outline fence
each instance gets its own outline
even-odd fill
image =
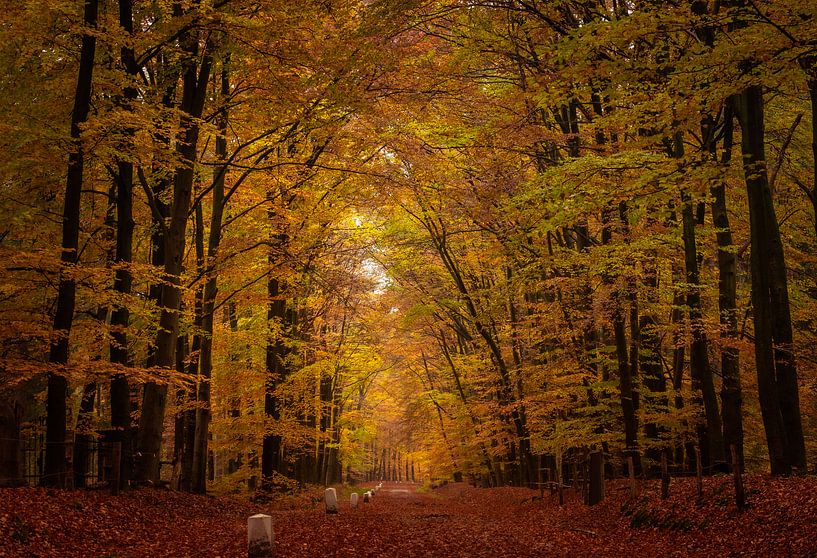
[[[61,485],[68,487],[92,487],[108,485],[113,477],[117,475],[114,452],[121,451],[123,455],[123,462],[129,462],[132,458],[132,453],[125,444],[110,439],[104,435],[100,438],[88,437],[80,437],[62,444],[65,450],[67,467]],[[0,443],[6,444],[7,453],[17,453],[16,466],[11,462],[15,457],[9,457],[9,462],[0,472],[0,486],[36,486],[44,476],[44,466],[46,442],[44,433],[39,432],[30,436],[17,439],[0,438]]]

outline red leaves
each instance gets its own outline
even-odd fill
[[[321,502],[301,510],[270,511],[270,506],[259,506],[222,498],[210,498],[156,490],[139,490],[114,498],[103,492],[61,492],[29,488],[0,490],[0,557],[201,557],[243,558],[246,554],[246,518],[260,511],[273,514],[277,558],[336,556],[362,558],[382,556],[489,557],[671,555],[698,556],[725,555],[805,556],[817,553],[817,480],[810,478],[776,480],[755,476],[747,478],[748,509],[740,514],[735,509],[728,476],[705,480],[705,502],[695,502],[694,479],[674,480],[669,500],[660,501],[656,481],[643,485],[640,501],[624,506],[628,494],[625,483],[608,482],[608,497],[602,504],[588,509],[568,490],[566,505],[560,508],[552,498],[532,502],[533,491],[518,488],[478,489],[455,483],[425,496],[406,491],[409,485],[385,485],[371,504],[352,511],[346,498],[341,499],[339,515],[325,515]]]

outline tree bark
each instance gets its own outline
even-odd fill
[[[712,198],[711,209],[713,224],[716,230],[718,273],[718,301],[721,331],[721,394],[724,447],[727,458],[731,460],[732,452],[730,447],[735,446],[738,463],[731,463],[732,467],[737,467],[742,470],[744,460],[742,410],[742,393],[739,362],[739,349],[732,344],[738,339],[737,298],[737,255],[735,251],[727,208],[725,180],[720,179],[711,189]],[[727,168],[731,161],[733,138],[733,111],[730,103],[725,112],[722,165]],[[710,149],[715,161],[718,161],[714,141]],[[708,138],[714,131],[711,125],[704,134]]]
[[[686,297],[692,335],[690,351],[690,362],[693,390],[700,391],[706,421],[698,426],[699,445],[705,465],[725,462],[721,420],[708,353],[708,342],[703,322],[700,292],[700,280],[698,264],[698,255],[695,236],[695,225],[691,199],[683,193],[682,221],[687,290]]]
[[[44,471],[40,483],[44,486],[63,486],[66,479],[66,433],[68,384],[64,369],[69,357],[69,340],[76,300],[76,283],[70,274],[61,273],[55,314],[53,323],[54,337],[50,345],[49,362],[53,367],[48,376],[46,408],[46,441]],[[72,113],[70,135],[72,142],[72,149],[69,155],[62,223],[62,246],[61,260],[64,267],[69,268],[77,264],[80,221],[80,205],[84,171],[85,149],[81,142],[81,124],[87,120],[90,108],[96,41],[95,35],[89,32],[97,24],[99,1],[95,0],[85,0],[83,22],[86,30],[82,36],[80,59]]]
[[[169,370],[174,367],[176,342],[179,330],[180,282],[186,239],[187,222],[190,209],[199,131],[198,121],[203,111],[212,61],[209,41],[202,56],[200,70],[197,63],[199,56],[197,35],[188,32],[180,41],[185,52],[181,114],[181,133],[177,145],[177,151],[183,163],[176,171],[173,186],[173,196],[165,239],[164,283],[161,288],[161,313],[156,345],[156,365]],[[140,482],[158,482],[160,471],[160,455],[167,395],[167,385],[154,382],[145,385],[137,441],[137,446],[140,458],[137,477]]]
[[[132,260],[132,248],[134,224],[132,203],[133,195],[134,166],[131,161],[121,158],[117,161],[116,192],[116,241],[114,290],[124,296],[130,296],[132,285],[132,275],[128,267]],[[131,417],[130,388],[127,376],[123,373],[113,374],[110,385],[111,427],[116,432],[115,439],[123,443],[120,456],[120,488],[128,485],[132,472]],[[113,308],[111,320],[110,362],[126,367],[130,365],[127,334],[127,328],[129,324],[129,309],[127,304],[121,304]],[[120,25],[130,38],[133,33],[133,9],[132,0],[119,0],[119,19]],[[139,69],[136,65],[133,48],[125,44],[121,49],[120,58],[127,75],[132,78],[138,74]],[[139,96],[137,90],[132,85],[126,85],[123,90],[124,108],[132,111],[130,104]],[[124,132],[129,142],[136,131],[128,127]]]
[[[808,80],[808,85],[811,104],[812,120],[812,179],[812,187],[809,196],[812,206],[815,231],[815,238],[817,238],[817,77]],[[817,69],[812,70],[812,75],[817,75]]]
[[[742,131],[741,149],[750,210],[752,290],[753,317],[755,338],[755,350],[759,397],[769,453],[772,475],[790,474],[793,468],[805,472],[806,458],[800,412],[796,365],[792,349],[792,330],[784,252],[767,173],[764,140],[764,103],[761,85],[754,85],[745,89],[738,97],[738,116]]]
[[[210,400],[212,365],[212,348],[213,328],[218,276],[217,261],[219,247],[221,239],[221,230],[226,201],[224,189],[228,167],[226,163],[215,168],[213,180],[212,205],[205,276],[206,280],[204,288],[202,314],[202,336],[199,366],[200,380],[198,394],[199,405],[196,410],[195,441],[193,456],[193,492],[204,494],[206,490],[206,457],[208,453],[209,424],[211,419]],[[228,115],[226,103],[230,94],[229,75],[229,57],[222,65],[220,80],[220,96],[225,105],[220,111],[217,120],[218,135],[215,142],[215,156],[218,161],[227,161],[227,139]]]
[[[283,337],[288,330],[286,304],[286,300],[282,294],[283,288],[276,276],[271,275],[268,284],[268,305],[267,318],[270,323],[276,322],[278,330],[273,338],[272,333],[267,343],[266,356],[265,411],[266,419],[276,421],[280,419],[280,404],[276,391],[277,387],[285,378],[288,372],[286,361],[288,353]],[[280,460],[282,435],[276,431],[278,424],[271,432],[268,426],[263,437],[262,450],[262,486],[269,490],[272,477],[275,471],[280,472],[282,467]],[[280,255],[271,252],[269,257],[271,266],[277,262]],[[282,248],[286,242],[285,235],[280,235],[278,240]]]
[[[85,488],[87,479],[91,446],[94,440],[93,427],[93,416],[98,388],[96,382],[90,382],[84,386],[76,427],[73,454],[73,469],[74,477],[73,484],[74,488]]]
[[[0,487],[25,486],[25,481],[21,468],[23,462],[21,437],[22,433],[23,406],[17,401],[16,390],[9,392],[4,392],[3,397],[0,401]]]
[[[632,351],[628,351],[626,328],[626,319],[622,299],[622,293],[618,292],[613,295],[614,301],[612,320],[619,380],[619,391],[625,438],[625,455],[632,458],[632,462],[636,473],[641,473],[641,459],[638,438],[638,418],[637,414],[639,403],[638,393],[635,388],[637,369],[638,320],[637,295],[635,284],[631,281],[627,280],[628,297],[631,305],[630,311]],[[619,208],[620,217],[626,241],[629,233],[628,216],[627,207],[622,203]]]

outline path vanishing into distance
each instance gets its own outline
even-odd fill
[[[385,483],[372,502],[351,510],[349,503],[350,488],[339,489],[340,510],[337,515],[325,514],[320,489],[254,504],[222,497],[205,497],[164,490],[143,489],[112,497],[103,491],[66,491],[29,488],[4,490],[0,502],[0,557],[69,558],[205,557],[246,558],[246,519],[259,512],[273,516],[276,558],[337,557],[458,557],[641,556],[722,556],[805,557],[817,554],[817,536],[813,510],[817,505],[817,479],[811,477],[781,480],[760,476],[747,476],[748,508],[739,513],[729,499],[729,477],[705,478],[704,499],[697,503],[693,479],[674,479],[669,500],[660,501],[657,483],[644,482],[638,501],[628,500],[626,484],[608,483],[608,496],[599,506],[587,507],[568,489],[564,507],[546,492],[540,501],[537,491],[521,488],[480,489],[456,482],[431,491],[411,484]],[[355,488],[361,495],[370,485]]]

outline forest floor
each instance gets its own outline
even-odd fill
[[[61,491],[32,488],[0,489],[0,557],[122,558],[129,557],[246,557],[246,517],[260,512],[273,514],[277,557],[439,557],[654,556],[733,556],[794,557],[817,556],[817,477],[775,480],[755,475],[746,477],[748,509],[740,513],[735,509],[730,477],[706,478],[703,501],[697,502],[693,479],[673,479],[668,501],[658,499],[658,483],[643,483],[639,500],[629,503],[627,485],[619,482],[607,483],[608,499],[593,508],[582,505],[577,495],[568,490],[564,507],[548,494],[540,501],[537,492],[520,488],[481,489],[454,483],[426,493],[417,492],[417,485],[386,483],[371,503],[353,511],[344,498],[339,515],[325,515],[317,491],[304,493],[286,504],[299,509],[281,509],[281,500],[265,505],[151,489],[131,491],[114,498],[103,491]]]

